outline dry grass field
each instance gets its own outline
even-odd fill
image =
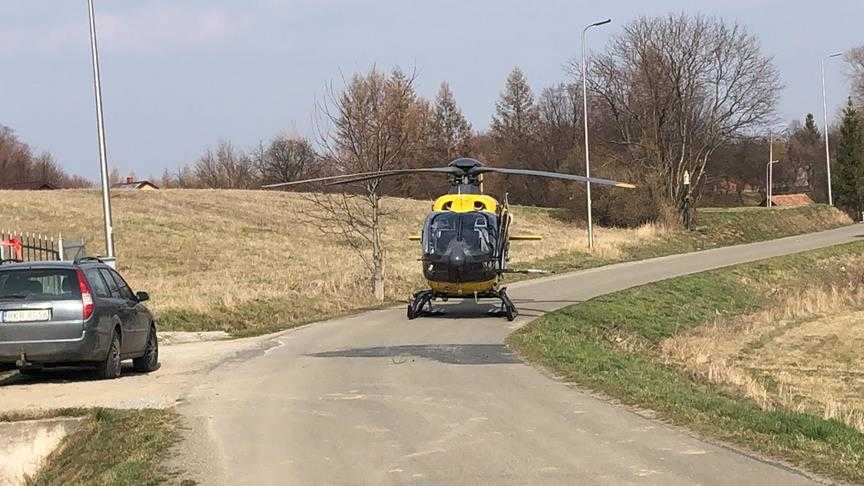
[[[775,303],[765,310],[733,320],[721,319],[714,323],[663,341],[661,348],[669,359],[716,383],[732,386],[767,409],[779,407],[818,414],[828,419],[837,419],[864,432],[864,363],[861,359],[861,351],[864,347],[864,275],[861,269],[862,257],[849,255],[841,267],[847,280],[827,286],[811,283],[804,288],[787,291],[776,289]]]
[[[347,244],[326,239],[308,220],[317,212],[313,204],[293,193],[257,191],[166,190],[150,192],[114,191],[112,195],[116,245],[120,268],[135,289],[151,292],[151,308],[159,313],[163,328],[198,330],[219,328],[241,334],[256,329],[271,329],[347,312],[377,304],[370,295],[368,277],[360,258]],[[0,228],[74,238],[85,236],[90,253],[101,254],[104,246],[101,228],[101,205],[98,191],[76,190],[41,192],[0,192]],[[417,233],[431,202],[388,198],[386,206],[399,212],[386,225],[387,266],[386,270],[387,298],[390,302],[403,299],[422,285],[418,263],[419,245],[406,238]],[[543,235],[543,242],[513,242],[511,253],[514,265],[576,253],[587,258],[585,229],[556,216],[552,211],[535,208],[514,208],[514,231]],[[593,258],[617,260],[623,248],[656,240],[662,231],[650,226],[638,229],[597,229],[597,251]]]

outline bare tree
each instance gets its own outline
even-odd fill
[[[852,92],[856,102],[860,105],[864,105],[864,45],[851,50],[847,57],[852,69],[851,75],[852,79]]]
[[[682,14],[659,18],[641,17],[627,24],[605,52],[595,56],[589,78],[592,93],[604,104],[615,129],[611,142],[621,148],[618,155],[625,163],[638,166],[655,201],[673,205],[682,196],[684,172],[689,170],[697,198],[704,179],[706,166],[717,149],[734,138],[758,131],[773,120],[774,110],[781,87],[779,77],[771,58],[762,54],[758,40],[739,24],[728,24],[719,19]]]
[[[193,170],[187,165],[185,165],[177,169],[175,176],[177,182],[177,186],[183,188],[190,188],[197,187],[197,182],[195,178]]]
[[[544,170],[558,171],[563,169],[565,162],[575,148],[579,147],[582,134],[582,118],[581,93],[576,85],[564,83],[544,89],[541,93],[537,103],[538,120],[537,125],[537,135],[543,155],[541,163]]]
[[[244,151],[235,149],[230,142],[221,141],[215,151],[208,148],[195,164],[194,171],[198,184],[204,187],[226,189],[250,189],[258,186],[259,182],[253,161]]]
[[[282,135],[272,139],[267,146],[261,145],[256,150],[253,157],[261,178],[261,182],[265,184],[293,181],[308,177],[316,170],[317,154],[309,141],[300,137]]]
[[[442,166],[457,158],[471,156],[474,150],[474,137],[471,126],[456,102],[454,95],[448,84],[444,81],[440,87],[435,99],[432,103],[417,97],[413,110],[419,123],[418,139],[405,156],[405,162],[408,167],[413,168]],[[427,199],[435,197],[440,191],[440,187],[433,184],[418,184],[415,179],[393,180],[387,189],[388,195],[395,195],[412,198]]]
[[[217,188],[222,187],[223,181],[220,171],[218,162],[216,157],[211,149],[207,149],[194,165],[195,178],[202,186],[210,188]]]
[[[48,184],[58,187],[70,188],[75,187],[87,187],[92,184],[82,177],[68,174],[53,158],[50,153],[44,152],[37,155],[29,145],[21,141],[10,128],[0,125],[0,188],[25,189],[37,187],[43,184]]]
[[[744,205],[745,201],[743,196],[746,189],[757,189],[764,197],[765,167],[768,151],[768,140],[763,137],[745,137],[736,140],[732,140],[718,148],[713,157],[712,163],[706,176],[707,184],[707,191],[713,192],[712,196],[725,196],[735,193],[734,205]],[[710,203],[722,205],[734,202],[727,199],[715,200]]]
[[[326,98],[319,106],[320,119],[320,144],[322,148],[322,162],[330,174],[343,174],[382,171],[407,167],[406,158],[417,152],[424,115],[414,90],[414,75],[408,76],[398,70],[385,74],[373,68],[369,73],[354,75],[340,94],[330,86]],[[338,237],[355,249],[369,269],[374,296],[379,300],[384,300],[385,250],[382,239],[385,220],[390,214],[381,206],[386,185],[393,181],[374,179],[355,184],[354,190],[346,193],[306,193],[308,197],[322,210],[324,216],[315,221],[322,232]]]

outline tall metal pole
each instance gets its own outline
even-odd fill
[[[843,54],[842,52],[837,52],[823,57],[820,61],[823,105],[824,125],[824,131],[826,163],[827,188],[828,194],[828,201],[829,205],[833,206],[832,182],[831,177],[830,154],[829,145],[828,122],[827,99],[825,77],[825,60],[830,58],[837,57]]]
[[[774,163],[773,154],[773,133],[769,139],[769,189],[768,206],[769,208],[773,206],[773,200],[772,202],[773,194],[773,167]]]
[[[587,178],[590,178],[590,165],[589,144],[588,121],[587,84],[587,69],[586,65],[587,51],[587,32],[590,28],[610,23],[611,19],[606,20],[594,23],[585,27],[582,32],[582,54],[581,69],[582,79],[583,111],[584,137],[585,145],[584,149],[585,153],[585,173]],[[591,185],[590,181],[586,182],[587,214],[588,244],[589,250],[593,251],[594,244],[593,227]]]
[[[774,135],[771,135],[771,139],[768,143],[769,147],[768,152],[768,188],[770,189],[768,192],[768,206],[769,208],[774,206],[774,202],[772,199],[774,196]]]
[[[103,214],[104,217],[105,249],[107,258],[115,258],[114,251],[113,231],[108,168],[106,139],[105,134],[101,90],[101,81],[98,52],[94,7],[93,0],[88,0],[91,48],[93,69],[99,147]]]

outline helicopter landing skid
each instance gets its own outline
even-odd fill
[[[415,293],[409,300],[407,311],[407,316],[409,320],[411,320],[421,316],[429,316],[442,315],[443,311],[433,309],[432,302],[435,296],[432,290],[424,290]]]
[[[497,316],[501,316],[506,317],[508,321],[513,321],[518,316],[519,312],[515,305],[506,293],[506,288],[502,288],[496,292],[493,292],[492,296],[501,299],[501,304],[500,308],[490,310],[490,314]]]
[[[410,320],[423,316],[432,316],[443,315],[444,311],[434,309],[432,305],[435,295],[432,290],[424,290],[415,293],[409,300],[407,310],[407,318]],[[506,317],[508,321],[513,321],[519,314],[518,310],[507,294],[506,287],[496,291],[492,291],[478,297],[485,298],[496,298],[501,300],[501,306],[490,311],[491,315],[502,317]]]

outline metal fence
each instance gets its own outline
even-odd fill
[[[43,235],[10,231],[0,231],[0,260],[41,261],[49,261],[72,260],[86,256],[86,246],[83,239],[79,240],[64,240],[61,235],[56,239]]]

